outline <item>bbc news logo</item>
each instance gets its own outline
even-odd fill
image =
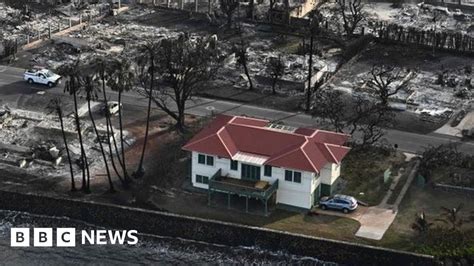
[[[137,230],[81,230],[77,236],[75,228],[56,228],[54,231],[53,228],[33,228],[33,231],[29,228],[11,228],[11,247],[53,247],[53,243],[57,247],[75,247],[77,242],[83,245],[105,245],[109,244],[116,245],[134,245],[138,243]]]

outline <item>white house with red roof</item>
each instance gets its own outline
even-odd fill
[[[209,190],[209,202],[213,193],[227,193],[229,201],[232,194],[246,197],[248,210],[248,198],[255,198],[261,200],[265,205],[265,213],[269,200],[277,204],[292,206],[309,210],[321,196],[331,194],[335,183],[340,175],[340,168],[342,160],[351,149],[343,145],[349,140],[349,135],[316,129],[304,128],[296,128],[277,124],[273,124],[266,120],[237,116],[219,115],[207,126],[189,141],[182,149],[192,152],[192,182],[193,186]]]

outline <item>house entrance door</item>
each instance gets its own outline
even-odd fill
[[[319,203],[319,200],[321,196],[321,185],[318,185],[317,189],[316,187],[315,189],[311,195],[312,197],[312,202],[313,206]]]
[[[241,178],[245,180],[249,180],[256,181],[260,180],[260,167],[246,164],[242,164],[241,167]]]

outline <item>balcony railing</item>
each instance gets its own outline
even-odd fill
[[[243,180],[234,178],[222,177],[220,168],[209,180],[209,189],[215,191],[220,191],[249,197],[254,198],[266,200],[278,189],[278,180],[274,181],[273,183],[269,184],[264,188],[256,188],[255,185],[258,181]]]

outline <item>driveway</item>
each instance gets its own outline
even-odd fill
[[[328,210],[314,209],[313,212],[320,214],[335,216],[339,217],[348,218],[358,221],[360,224],[360,229],[356,232],[356,236],[376,240],[381,240],[385,232],[389,228],[396,216],[396,212],[394,212],[390,209],[378,207],[378,206],[371,207],[359,206],[357,209],[351,213],[345,214],[339,211]]]
[[[376,240],[381,240],[384,234],[388,229],[394,220],[397,214],[398,207],[405,194],[417,173],[420,161],[417,161],[413,167],[394,204],[387,204],[387,200],[391,196],[392,192],[400,179],[400,173],[395,179],[390,188],[390,190],[379,205],[370,207],[359,206],[354,212],[347,214],[341,212],[316,209],[312,210],[317,213],[341,217],[353,219],[359,222],[360,224],[359,230],[355,234],[356,236]],[[411,155],[407,155],[407,159],[411,160]]]
[[[345,214],[341,211],[331,210],[323,210],[319,208],[317,208],[313,209],[313,212],[319,214],[328,215],[346,218],[349,218],[360,222],[361,219],[363,215],[367,212],[370,207],[367,207],[359,205],[357,209],[354,211],[347,214]]]
[[[356,233],[356,236],[376,240],[381,240],[384,234],[388,229],[394,220],[397,214],[397,212],[390,209],[373,206],[375,207],[369,207],[365,213],[358,220],[361,225],[359,229]]]
[[[334,216],[353,219],[360,223],[360,229],[356,232],[356,236],[371,239],[377,240],[381,240],[385,232],[389,227],[395,218],[397,214],[393,210],[376,206],[370,207],[360,206],[354,211],[344,215],[343,212],[331,210],[314,209],[313,211],[319,214],[329,215]]]

